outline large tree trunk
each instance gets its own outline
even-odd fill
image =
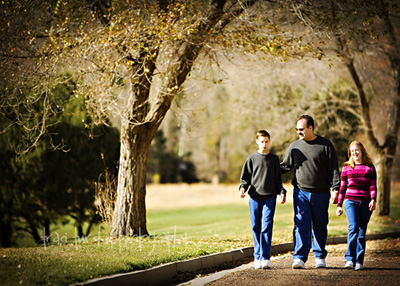
[[[380,216],[389,215],[390,211],[390,200],[391,182],[390,177],[393,161],[392,156],[388,155],[381,151],[374,158],[378,160],[375,164],[377,175],[377,187],[378,191],[377,196],[377,206],[376,213]]]
[[[146,194],[146,184],[147,156],[150,143],[154,135],[151,131],[142,126],[133,126],[127,122],[122,124],[121,137],[120,160],[119,167],[118,182],[117,199],[113,219],[113,228],[111,236],[118,237],[127,235],[131,236],[136,235],[147,235],[145,196]]]

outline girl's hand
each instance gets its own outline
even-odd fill
[[[370,211],[374,211],[376,208],[376,204],[375,200],[372,199],[369,204],[369,209]]]
[[[286,202],[286,195],[284,194],[280,194],[280,203],[283,204]]]
[[[338,205],[336,212],[336,215],[339,216],[341,216],[343,214],[343,210],[341,206],[340,208]]]

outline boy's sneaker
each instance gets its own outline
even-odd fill
[[[346,269],[351,269],[355,266],[354,265],[353,261],[346,261],[345,266]]]
[[[261,269],[261,261],[257,259],[255,259],[254,262],[254,269]]]
[[[293,269],[305,269],[305,263],[300,259],[294,259],[292,266]]]
[[[326,264],[325,259],[317,258],[315,258],[316,268],[326,268]]]
[[[263,259],[262,261],[261,259],[261,268],[264,269],[270,269],[271,267],[270,260]]]
[[[356,263],[355,266],[355,270],[362,270],[363,269],[363,265],[360,263]]]

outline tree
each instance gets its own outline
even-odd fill
[[[361,110],[361,117],[369,145],[372,149],[374,156],[374,162],[377,169],[378,185],[377,211],[378,215],[388,215],[390,210],[390,194],[391,174],[395,152],[397,147],[400,128],[400,37],[399,32],[400,24],[398,20],[400,13],[400,7],[397,1],[386,0],[370,1],[355,1],[339,0],[330,2],[322,1],[288,1],[292,10],[300,18],[302,22],[310,27],[317,33],[323,44],[314,43],[320,51],[321,58],[330,49],[329,45],[334,44],[334,49],[347,68],[357,89]]]
[[[2,67],[8,73],[3,75],[13,83],[13,89],[8,92],[9,98],[18,87],[26,86],[26,78],[33,78],[37,89],[60,69],[74,70],[75,80],[80,83],[74,93],[84,97],[96,120],[101,120],[114,113],[121,117],[120,153],[117,198],[114,214],[112,236],[135,235],[147,235],[145,199],[147,157],[150,144],[174,99],[179,96],[194,64],[199,58],[203,60],[213,58],[214,49],[240,49],[284,58],[301,50],[301,41],[291,34],[280,31],[271,19],[275,13],[267,1],[212,0],[208,1],[170,1],[166,0],[152,1],[129,1],[86,0],[88,1],[44,1],[16,2],[1,4],[7,18],[2,23],[2,32],[7,39],[1,46]],[[34,130],[37,138],[46,132],[45,116],[44,121]],[[34,63],[21,70],[32,58]],[[33,98],[20,104],[29,104]],[[1,103],[7,105],[7,99]]]
[[[52,109],[60,108],[60,113],[48,120],[48,133],[53,136],[43,136],[39,142],[26,154],[16,154],[15,150],[19,148],[23,149],[28,146],[21,146],[20,138],[25,136],[25,128],[34,127],[38,121],[32,120],[31,125],[20,126],[16,124],[10,126],[10,122],[15,121],[15,113],[0,114],[1,127],[9,125],[0,138],[0,155],[2,167],[0,171],[0,222],[2,229],[1,244],[7,247],[13,245],[13,239],[18,232],[22,230],[31,234],[35,242],[50,241],[50,223],[54,223],[58,218],[70,216],[75,220],[79,236],[88,235],[91,225],[98,220],[94,204],[94,184],[105,167],[116,172],[116,163],[119,153],[119,133],[117,129],[101,125],[91,125],[91,119],[85,107],[83,99],[73,95],[74,83],[58,83],[49,89],[53,91],[47,98],[57,98],[53,102]],[[35,106],[36,120],[42,117],[43,107],[43,102],[39,100]],[[84,234],[83,225],[87,221],[89,225]],[[29,113],[29,110],[21,110],[19,114]]]

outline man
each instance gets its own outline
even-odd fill
[[[307,115],[303,115],[298,119],[296,129],[299,139],[291,143],[284,156],[281,166],[282,173],[285,173],[294,168],[294,177],[292,181],[293,186],[294,224],[293,239],[294,243],[293,266],[294,269],[304,269],[311,246],[313,251],[317,268],[326,268],[325,260],[327,253],[325,248],[327,236],[327,225],[329,220],[328,207],[329,209],[330,190],[333,189],[332,203],[336,203],[340,184],[340,177],[336,152],[332,144],[329,140],[314,133],[314,122],[313,118]]]

